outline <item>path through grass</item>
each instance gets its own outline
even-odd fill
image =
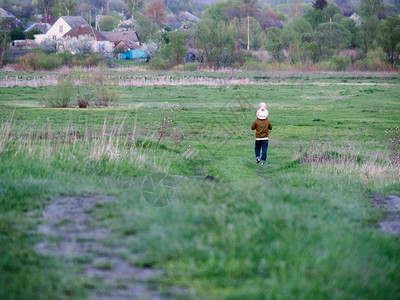
[[[384,132],[389,128],[392,135],[400,122],[399,86],[328,85],[324,87],[305,85],[208,87],[198,86],[113,87],[122,97],[118,108],[70,109],[43,109],[37,103],[53,87],[1,87],[0,102],[2,123],[0,139],[0,238],[3,244],[0,265],[0,298],[29,299],[83,298],[91,290],[101,290],[101,284],[92,282],[84,276],[82,260],[53,259],[34,252],[31,245],[44,239],[31,231],[38,224],[47,200],[60,195],[81,196],[95,194],[113,196],[115,200],[97,207],[92,211],[99,226],[111,229],[111,233],[100,242],[108,247],[124,247],[129,251],[121,258],[133,266],[161,269],[165,275],[152,281],[161,295],[179,297],[170,286],[186,291],[187,297],[241,299],[245,297],[253,299],[336,298],[396,299],[400,297],[399,281],[400,253],[399,238],[381,233],[376,229],[385,212],[373,205],[371,198],[374,193],[400,195],[399,170],[393,159],[394,150]],[[254,133],[250,129],[259,100],[266,101],[273,127],[266,166],[256,165],[253,156]],[[161,122],[166,116],[172,117],[165,134],[160,140]],[[149,205],[149,193],[161,199],[159,207]],[[204,181],[207,174],[219,181]],[[148,178],[155,183],[151,191]],[[341,80],[354,80],[345,76]]]

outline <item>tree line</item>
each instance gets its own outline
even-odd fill
[[[265,60],[295,65],[313,65],[318,64],[332,69],[343,70],[352,66],[358,69],[391,69],[397,67],[399,63],[400,47],[400,16],[393,14],[388,16],[383,1],[379,0],[361,0],[359,4],[358,13],[346,16],[343,10],[336,3],[323,0],[316,0],[305,13],[300,12],[289,18],[278,11],[267,7],[261,7],[247,1],[235,1],[219,2],[205,11],[200,22],[190,30],[170,34],[176,36],[186,34],[185,45],[199,49],[198,59],[203,63],[216,68],[259,64],[263,59],[258,57],[257,53],[264,50],[268,51],[269,57]],[[175,52],[179,52],[179,47],[175,45],[164,45],[160,51],[161,57],[169,62],[168,67],[177,62],[176,56],[168,60],[166,48],[176,48]],[[184,53],[180,51],[182,62]]]
[[[290,5],[290,10],[280,4],[276,6],[271,6],[262,1],[252,0],[215,2],[212,6],[205,2],[165,0],[146,1],[142,0],[86,0],[78,2],[74,0],[36,0],[18,3],[6,0],[1,7],[12,8],[10,12],[22,18],[31,19],[35,13],[59,15],[84,15],[88,20],[87,10],[104,14],[100,22],[100,30],[107,31],[126,27],[137,31],[145,49],[152,56],[151,67],[167,69],[187,63],[187,50],[191,51],[196,62],[213,68],[230,67],[264,67],[268,63],[291,65],[317,65],[323,68],[342,70],[351,67],[362,69],[383,69],[398,68],[400,52],[400,0],[393,0],[387,4],[380,0],[361,0],[355,5],[347,0],[339,0],[328,2],[324,0],[316,0],[310,4],[297,2]],[[197,22],[183,22],[178,29],[168,22],[168,16],[179,14],[183,9],[197,14],[201,19]],[[0,34],[0,44],[4,44],[4,34]]]

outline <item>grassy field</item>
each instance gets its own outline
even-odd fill
[[[82,299],[103,288],[101,284],[83,275],[81,258],[55,258],[36,253],[31,246],[45,238],[35,232],[47,203],[57,196],[109,195],[116,200],[95,207],[96,226],[111,228],[111,234],[101,241],[108,246],[123,246],[130,251],[122,257],[132,265],[162,270],[164,275],[152,279],[151,284],[163,295],[179,298],[228,299],[400,299],[400,237],[384,234],[376,229],[385,212],[372,204],[373,194],[400,195],[400,171],[397,163],[399,135],[395,128],[400,124],[400,80],[397,74],[336,74],[279,74],[283,85],[161,86],[110,86],[121,97],[116,107],[67,108],[43,108],[40,103],[56,88],[51,86],[25,87],[0,87],[0,299]],[[259,101],[266,102],[272,127],[267,162],[263,167],[254,162],[254,133],[250,130]],[[0,79],[34,74],[0,73]],[[195,74],[190,76],[225,77],[222,73]],[[152,73],[148,76],[175,76],[180,78],[190,75]],[[237,75],[254,79],[259,73]],[[167,183],[170,193],[164,191],[160,183]],[[205,181],[207,175],[215,177],[216,181]],[[137,76],[128,72],[117,76]],[[111,69],[109,76],[117,78]]]

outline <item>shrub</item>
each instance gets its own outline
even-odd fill
[[[25,33],[23,29],[13,29],[13,31],[12,29],[10,33],[11,39],[12,41],[17,40],[25,40],[26,38],[26,37]]]
[[[99,106],[107,106],[105,107],[111,106],[115,106],[116,104],[120,99],[120,94],[116,91],[106,86],[99,86],[99,87],[96,92],[93,96],[95,100],[94,105]]]
[[[74,56],[69,50],[66,50],[62,52],[58,54],[58,55],[62,61],[63,66],[64,65],[71,66],[69,67],[73,66]]]
[[[168,61],[167,60],[160,57],[157,57],[150,60],[150,68],[153,70],[166,70],[170,68],[170,65]]]
[[[380,71],[395,71],[395,68],[390,64],[386,62],[386,58],[385,54],[382,49],[378,48],[379,49],[373,50],[368,52],[365,59],[362,59],[355,62],[354,67],[355,69],[359,70]]]
[[[94,94],[90,92],[85,94],[81,94],[78,88],[77,99],[77,104],[79,108],[85,108],[89,106],[93,100]]]
[[[335,55],[330,59],[319,62],[315,65],[318,70],[331,71],[343,71],[350,67],[351,63],[351,58],[347,56],[341,56]]]
[[[88,105],[89,107],[89,101],[88,101],[84,99],[78,99],[77,102],[78,107],[81,108],[87,108]]]
[[[111,31],[117,28],[120,21],[121,21],[121,17],[116,13],[113,13],[115,14],[105,16],[101,19],[100,24],[99,24],[102,31]]]
[[[83,61],[83,65],[88,67],[91,66],[97,66],[105,62],[105,60],[103,56],[99,53],[95,53],[93,52],[86,56]]]
[[[78,53],[87,54],[91,53],[92,49],[92,43],[94,40],[94,38],[90,36],[85,35],[77,37],[79,38],[73,37],[63,37],[59,39],[58,38],[58,43],[59,49],[61,49],[70,50],[71,52]]]
[[[49,55],[43,54],[37,54],[33,63],[34,65],[34,69],[37,70],[52,70],[58,68],[62,65],[62,60],[57,54],[53,53]]]
[[[23,68],[29,70],[52,70],[58,68],[62,65],[62,60],[57,54],[53,53],[49,55],[44,54],[46,53],[41,52],[38,52],[34,53],[30,53],[25,55],[18,58],[18,62],[22,67]]]
[[[56,45],[56,41],[55,40],[51,38],[46,38],[48,39],[43,40],[41,44],[40,45],[43,50],[46,54],[55,53],[57,49]]]
[[[317,70],[329,71],[333,71],[336,70],[336,66],[334,62],[330,60],[324,60],[319,62],[315,64]]]
[[[330,61],[335,65],[335,70],[338,71],[343,71],[347,69],[351,64],[351,60],[350,57],[346,56],[342,56],[334,55],[331,59]]]
[[[244,70],[257,71],[265,71],[267,68],[267,63],[265,62],[260,62],[253,59],[247,59],[242,67]]]
[[[184,71],[184,65],[182,64],[177,64],[179,65],[175,65],[172,69],[174,71]]]
[[[267,68],[267,70],[282,71],[287,71],[291,69],[291,66],[289,64],[275,61],[273,61],[271,62],[266,64]]]
[[[45,98],[43,100],[43,106],[47,107],[58,108],[66,108],[71,106],[72,99],[74,92],[74,79],[70,76],[60,76],[56,85],[55,89],[50,89],[50,92],[46,94]]]
[[[185,71],[196,71],[199,65],[199,63],[197,62],[190,62],[192,63],[187,63],[183,65],[184,72]]]
[[[25,34],[26,39],[34,40],[35,39],[34,35],[43,33],[38,29],[34,28],[35,29],[32,29]]]
[[[17,61],[18,61],[18,63],[21,67],[22,69],[29,70],[33,70],[34,68],[32,62],[35,55],[34,53],[30,53],[19,57]]]

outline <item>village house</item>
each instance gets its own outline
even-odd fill
[[[118,48],[122,50],[124,52],[137,49],[138,47],[138,45],[137,44],[132,42],[128,40],[122,40],[114,46],[114,48]]]
[[[89,43],[90,43],[92,48],[92,52],[107,53],[113,53],[114,43],[110,42],[103,34],[96,30],[90,25],[81,25],[73,28],[63,35],[63,38],[74,38],[79,39],[80,36],[86,36],[92,39]],[[61,50],[72,50],[64,47],[64,49],[58,49]]]
[[[166,25],[172,28],[173,29],[186,29],[191,27],[200,20],[199,18],[190,13],[185,11],[186,12],[181,12],[177,15],[172,15],[167,17]]]
[[[5,10],[1,8],[0,9],[0,19],[15,19],[16,17],[10,13]]]
[[[60,38],[68,32],[73,28],[77,26],[86,25],[84,26],[89,26],[89,25],[82,17],[78,16],[62,16],[57,20],[45,34],[41,34],[35,35],[35,41],[38,45],[39,44],[46,39],[51,38],[56,39]]]
[[[115,31],[113,32],[102,32],[102,33],[109,41],[114,43],[114,48],[122,47],[125,51],[137,49],[139,48],[141,43],[139,37],[135,31]]]
[[[48,17],[44,17],[39,20],[39,23],[46,23],[50,24],[50,26],[54,25],[54,24],[57,20],[51,15],[46,16]]]
[[[21,29],[24,28],[24,24],[12,14],[5,10],[1,8],[0,9],[0,20],[7,20],[8,27],[13,29],[17,29],[17,28]]]
[[[24,32],[28,32],[35,29],[41,32],[41,34],[46,34],[49,29],[51,28],[51,24],[47,23],[37,22],[38,23],[33,23],[29,26],[28,27]]]

